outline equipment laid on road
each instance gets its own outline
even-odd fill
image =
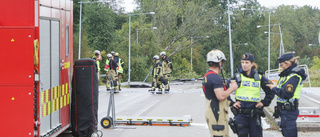
[[[70,127],[70,107],[71,83],[73,60],[73,0],[10,0],[8,1],[1,1],[0,8],[0,39],[1,45],[0,56],[2,56],[0,73],[1,77],[0,84],[2,112],[2,119],[1,136],[6,137],[55,137]]]
[[[140,117],[134,117],[124,116],[116,117],[115,112],[115,105],[114,94],[114,90],[111,90],[109,99],[109,103],[107,112],[107,116],[102,118],[100,122],[101,126],[104,128],[111,128],[109,127],[115,128],[119,128],[115,126],[117,125],[115,124],[134,125],[139,125],[158,126],[189,126],[192,121],[191,116],[179,117],[170,117],[166,118],[154,117],[146,117],[148,116]],[[110,81],[111,82],[110,85],[113,85],[113,82],[110,76],[107,76],[107,77]],[[111,112],[111,117],[110,115]],[[120,127],[123,128],[125,127]]]
[[[299,107],[299,114],[296,122],[320,122],[320,108],[318,107]]]
[[[151,117],[145,116],[133,117],[125,116],[121,116],[116,118],[116,123],[118,124],[133,125],[137,125],[154,126],[189,126],[192,121],[192,120],[191,116],[179,117]]]

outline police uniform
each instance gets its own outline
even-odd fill
[[[117,66],[118,68],[117,62],[113,59],[111,58],[109,62],[109,75],[111,76],[114,86],[114,88],[117,92],[118,89],[117,84],[118,75],[117,77],[118,74],[117,73]]]
[[[121,90],[120,88],[122,75],[123,73],[124,62],[120,59],[122,58],[119,58],[117,53],[115,53],[116,56],[114,58],[115,62],[117,62],[118,68],[117,66],[118,80],[118,89]]]
[[[297,137],[297,130],[296,121],[299,114],[298,106],[299,102],[300,95],[303,85],[302,81],[306,79],[307,75],[305,73],[304,69],[297,68],[297,64],[292,64],[291,66],[284,70],[279,74],[280,78],[278,82],[276,87],[275,87],[271,90],[274,91],[277,96],[277,104],[276,108],[280,111],[281,121],[282,134],[286,137]],[[293,53],[288,53],[290,54],[285,54],[278,59],[280,63],[290,59],[293,58]]]
[[[223,85],[223,81],[222,79],[218,74],[213,71],[209,70],[205,75],[202,83],[203,87],[203,91],[205,95],[206,99],[205,114],[205,116],[210,132],[211,135],[225,137],[229,137],[229,129],[227,120],[228,118],[228,107],[230,102],[226,99],[222,101],[218,100],[214,91],[214,89],[219,88],[224,88],[225,91],[226,89],[227,88]]]
[[[173,66],[171,61],[170,60],[166,55],[164,60],[163,58],[162,64],[163,68],[163,83],[165,87],[165,91],[169,91],[170,89],[169,85],[169,81],[168,78],[169,78],[171,73],[172,73]]]
[[[156,60],[154,66],[153,64],[153,69],[152,73],[153,79],[151,91],[155,91],[155,90],[158,86],[159,91],[162,91],[162,86],[161,81],[163,77],[162,69],[162,65],[160,61],[161,60]]]
[[[266,86],[269,80],[265,77],[260,74],[252,68],[249,76],[246,71],[240,70],[240,75],[241,81],[238,81],[239,87],[235,93],[235,97],[236,101],[240,101],[241,107],[238,109],[236,109],[235,120],[235,124],[237,128],[237,133],[239,137],[262,137],[262,133],[261,116],[265,116],[263,111],[263,107],[259,108],[256,108],[256,104],[259,102],[262,102],[263,106],[269,106],[269,105],[274,97],[274,93],[270,89],[270,88]],[[247,53],[243,55],[242,60],[248,60],[254,62],[254,57],[251,53]],[[265,93],[265,96],[263,100],[260,97],[260,93],[261,87]]]

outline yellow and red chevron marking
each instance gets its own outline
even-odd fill
[[[59,103],[60,91],[60,89],[61,91],[60,86],[57,86],[52,89],[53,93],[52,102],[52,112],[54,112],[59,109]]]
[[[40,104],[41,110],[40,114],[41,118],[46,116],[62,108],[63,107],[67,106],[70,104],[69,83],[62,84],[64,85],[54,87],[51,89],[46,90],[42,92],[41,93],[41,99]]]
[[[49,88],[48,90],[46,90],[42,92],[41,93],[41,99],[40,103],[41,111],[40,117],[45,117],[47,115],[51,114],[51,92]]]
[[[60,108],[64,107],[70,104],[70,96],[69,92],[70,94],[69,89],[69,83],[67,83],[63,85],[62,86],[60,101]]]

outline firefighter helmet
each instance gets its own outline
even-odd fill
[[[209,53],[208,51],[207,58],[207,62],[215,62],[217,63],[223,60],[226,60],[224,53],[222,51],[215,49],[213,51],[212,49]]]
[[[165,55],[167,54],[163,51],[163,52],[160,53],[160,56]]]
[[[110,52],[113,57],[115,54],[115,53],[116,52],[112,51]]]
[[[107,54],[108,59],[109,58],[112,58],[112,55],[111,54]]]
[[[113,55],[118,56],[119,56],[119,53],[117,52]]]
[[[94,54],[96,55],[99,54],[100,56],[100,51],[99,50],[95,50]]]
[[[157,55],[156,55],[152,58],[158,60],[159,60],[159,56]]]

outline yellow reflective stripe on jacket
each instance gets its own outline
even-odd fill
[[[109,65],[109,59],[106,60],[106,65]],[[105,71],[109,71],[109,69],[106,69],[104,68]]]
[[[167,63],[164,59],[162,62],[163,70],[163,74],[170,74],[172,71],[170,67],[170,64],[173,64],[171,62]]]
[[[121,65],[124,63],[122,62],[121,64],[121,59],[119,58],[118,66],[119,68],[118,73],[123,73],[123,67]]]
[[[299,81],[297,86],[294,92],[294,96],[290,99],[289,98],[289,102],[293,102],[295,100],[293,99],[298,99],[300,98],[300,94],[303,86],[303,84],[301,84],[302,79],[300,75],[293,73],[288,76],[287,77],[284,82],[281,83],[281,82],[284,78],[285,77],[281,77],[278,82],[277,88],[282,88],[283,85],[292,77],[297,76],[299,79]],[[277,102],[282,103],[288,102],[287,101],[287,99],[284,99],[277,96]]]
[[[157,63],[154,64],[153,73],[153,77],[157,76],[161,77],[162,75],[163,77],[162,66],[159,65],[159,60],[155,62]]]
[[[260,96],[260,79],[259,81],[255,81],[254,78],[250,78],[246,77],[242,74],[241,75],[241,83],[240,87],[236,90],[235,98],[238,100],[244,101],[255,102],[259,102],[261,101]],[[261,80],[262,75],[259,75],[259,76]]]

